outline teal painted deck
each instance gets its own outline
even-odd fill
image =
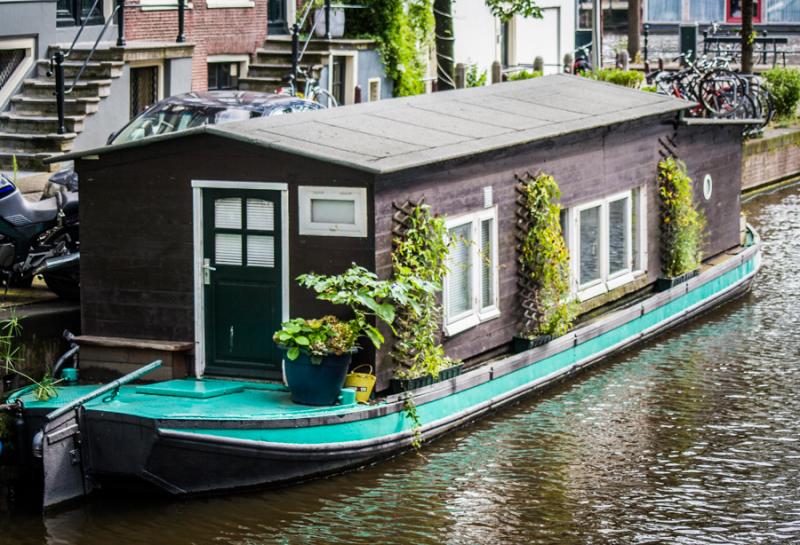
[[[502,376],[460,392],[417,406],[423,427],[486,403],[512,390],[531,388],[538,382],[591,359],[600,354],[628,344],[639,337],[643,332],[669,322],[678,314],[717,297],[721,292],[738,284],[758,270],[759,253],[733,269],[672,300],[615,328],[551,356]],[[206,379],[202,382],[213,390],[218,388],[232,392],[213,397],[187,398],[184,391],[178,396],[148,394],[137,390],[137,386],[124,386],[117,397],[107,402],[98,399],[86,404],[87,409],[134,415],[163,421],[173,419],[202,421],[207,419],[250,421],[308,417],[366,411],[372,407],[355,405],[313,408],[293,404],[286,389],[274,385]],[[321,426],[255,429],[198,429],[164,428],[177,431],[265,442],[300,444],[342,443],[382,437],[409,430],[413,425],[401,411],[370,419]],[[37,403],[29,394],[23,397],[26,407],[55,409],[92,390],[92,386],[60,388],[59,398]],[[180,389],[193,392],[198,389],[197,380],[181,381]]]

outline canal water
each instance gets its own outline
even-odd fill
[[[763,196],[745,205],[750,220],[765,238],[763,269],[752,293],[637,349],[625,353],[568,384],[518,404],[428,446],[422,455],[409,453],[361,471],[275,491],[182,501],[135,497],[99,497],[69,510],[43,516],[0,513],[0,544],[169,545],[214,543],[237,545],[296,544],[664,544],[767,544],[800,542],[800,218],[800,187]]]

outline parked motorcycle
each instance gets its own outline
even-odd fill
[[[34,202],[25,199],[12,180],[0,173],[0,281],[7,287],[28,287],[37,275],[41,275],[49,288],[60,297],[67,299],[78,299],[80,294],[79,259],[79,232],[78,193],[74,191],[57,192],[53,197]]]

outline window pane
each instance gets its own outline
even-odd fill
[[[242,244],[241,235],[236,234],[218,233],[215,236],[215,264],[232,265],[240,266],[242,263]]]
[[[784,1],[772,2],[768,2],[766,5],[767,18],[768,22],[800,22],[800,0],[782,0]]]
[[[489,219],[481,222],[481,249],[480,253],[481,263],[481,287],[482,309],[494,305],[494,286],[493,275],[494,265],[492,261],[492,234],[493,220]]]
[[[259,230],[274,231],[274,203],[263,199],[247,199],[246,205],[247,207],[247,228],[251,230]]]
[[[690,19],[694,21],[702,21],[706,22],[723,20],[725,15],[725,8],[724,4],[725,0],[693,0],[689,3],[690,11]]]
[[[253,267],[266,267],[273,268],[275,264],[275,258],[274,237],[270,236],[260,236],[250,235],[247,239],[247,265]]]
[[[648,5],[648,18],[650,21],[679,22],[681,19],[681,0],[649,0]]]
[[[311,219],[312,223],[348,224],[355,225],[355,201],[351,200],[325,199],[311,199]]]
[[[630,200],[626,198],[618,200],[609,203],[609,227],[608,231],[609,239],[608,243],[609,251],[609,275],[629,268],[627,257],[630,240],[630,234],[627,229],[627,220],[629,212]]]
[[[600,250],[599,246],[600,220],[600,206],[580,211],[580,283],[584,284],[600,278]]]
[[[456,316],[468,311],[472,308],[471,302],[472,298],[470,277],[472,264],[470,246],[471,224],[466,224],[449,230],[449,234],[454,243],[448,255],[448,269],[447,282],[448,290],[447,313],[449,317]]]
[[[225,198],[215,200],[215,227],[220,228],[241,229],[242,221],[241,199],[237,198]]]

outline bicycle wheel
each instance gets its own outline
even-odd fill
[[[745,96],[745,85],[737,74],[728,70],[720,69],[714,69],[703,75],[699,80],[696,90],[698,99],[712,117],[726,117],[736,111]]]
[[[315,101],[326,108],[338,107],[338,103],[331,93],[329,93],[326,89],[318,88],[314,94],[313,100]]]

